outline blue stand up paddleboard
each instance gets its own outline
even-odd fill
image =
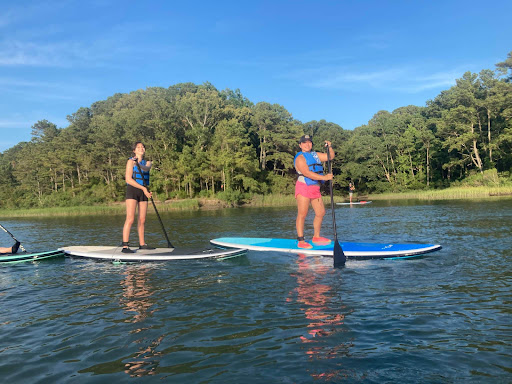
[[[385,259],[408,258],[417,257],[424,254],[436,251],[442,248],[441,245],[427,244],[407,244],[375,243],[340,242],[344,253],[349,259]],[[312,255],[329,256],[333,257],[333,251],[334,241],[327,245],[314,245],[312,242],[313,248],[309,249],[298,248],[298,242],[294,239],[258,238],[227,237],[210,240],[211,244],[223,248],[241,248],[249,250],[262,251],[270,251]]]
[[[63,251],[57,250],[42,252],[32,253],[20,252],[13,254],[0,254],[0,264],[11,264],[29,261],[36,261],[51,258],[60,257],[65,255]]]

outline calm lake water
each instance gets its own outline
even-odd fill
[[[336,207],[338,236],[342,241],[440,243],[444,249],[419,259],[397,260],[348,261],[343,269],[333,269],[332,258],[300,256],[280,253],[248,252],[246,256],[224,261],[181,261],[147,264],[120,264],[65,258],[0,267],[0,374],[4,383],[90,383],[141,382],[214,383],[469,383],[512,383],[512,199],[497,200],[424,202],[412,201],[375,202],[366,206]],[[295,208],[233,210],[161,214],[175,246],[207,247],[211,238],[229,236],[264,237],[294,237]],[[0,220],[21,241],[28,251],[47,250],[68,245],[119,245],[124,216]],[[165,241],[155,214],[148,217],[147,243],[164,247]],[[327,212],[322,235],[332,237],[331,211]],[[312,214],[307,221],[307,233],[311,236]],[[12,241],[2,232],[2,246]]]

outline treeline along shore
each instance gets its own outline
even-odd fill
[[[125,190],[124,171],[134,141],[142,140],[145,144],[148,158],[155,164],[151,172],[151,188],[159,202],[190,200],[184,206],[193,209],[201,206],[201,201],[217,199],[231,205],[243,203],[279,205],[293,198],[293,188],[296,178],[293,161],[298,148],[298,138],[305,133],[314,136],[314,150],[323,151],[323,140],[330,140],[336,153],[333,163],[334,193],[341,201],[346,193],[349,181],[353,181],[359,194],[375,197],[379,194],[413,193],[422,196],[470,187],[489,195],[512,194],[512,51],[498,64],[494,70],[484,69],[479,74],[467,72],[449,89],[443,91],[423,107],[405,106],[392,111],[378,111],[368,123],[353,130],[346,130],[334,123],[322,120],[303,123],[297,120],[281,105],[262,102],[255,104],[242,95],[239,90],[217,90],[210,82],[200,85],[185,83],[173,85],[168,88],[153,87],[113,96],[80,109],[68,116],[69,126],[61,129],[48,120],[41,120],[32,125],[32,141],[20,143],[0,154],[0,209],[6,213],[16,210],[68,207],[99,206],[89,210],[96,211],[123,201]]]

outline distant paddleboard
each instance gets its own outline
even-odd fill
[[[417,257],[424,254],[436,251],[442,248],[441,245],[427,244],[404,244],[382,243],[370,243],[342,242],[341,244],[344,254],[350,259],[389,259]],[[225,248],[240,248],[258,251],[269,251],[326,256],[333,256],[333,243],[326,245],[313,245],[313,248],[309,249],[298,248],[296,239],[257,238],[226,237],[209,240],[214,246]]]
[[[225,259],[242,255],[247,251],[239,248],[227,250],[211,249],[195,249],[173,248],[159,248],[152,250],[141,250],[136,248],[132,248],[136,253],[123,253],[121,245],[117,247],[111,246],[71,246],[58,249],[71,256],[85,258],[110,261],[129,262],[154,262],[180,260],[203,259]]]
[[[373,202],[371,201],[359,201],[357,202],[351,202],[353,203],[348,202],[340,203],[335,203],[338,205],[358,205],[369,204]]]

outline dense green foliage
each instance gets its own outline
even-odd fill
[[[506,180],[512,168],[512,51],[506,61],[497,64],[496,71],[484,70],[477,74],[467,72],[452,88],[442,92],[424,107],[406,106],[390,112],[380,111],[365,125],[351,131],[324,120],[300,123],[283,106],[261,102],[255,105],[236,90],[219,91],[209,83],[198,85],[187,83],[164,88],[150,88],[125,94],[116,94],[103,101],[99,101],[68,116],[69,127],[61,128],[46,120],[38,121],[32,128],[32,141],[18,144],[0,155],[0,208],[70,206],[124,200],[124,170],[134,142],[140,140],[146,144],[147,157],[156,163],[151,176],[153,190],[160,199],[215,196],[234,203],[254,194],[292,194],[295,180],[293,158],[298,149],[297,140],[304,133],[314,135],[314,149],[322,150],[323,140],[331,140],[336,153],[333,166],[337,191],[345,190],[349,179],[354,180],[359,192],[382,192],[442,188],[488,170],[494,170]]]

